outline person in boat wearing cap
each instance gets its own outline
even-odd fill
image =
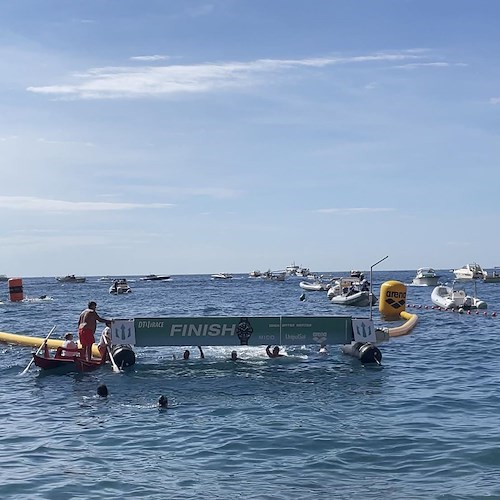
[[[275,346],[271,352],[271,345],[268,345],[266,348],[266,352],[269,357],[272,358],[276,358],[284,356],[284,355],[279,353],[280,349],[279,346]]]
[[[62,345],[62,348],[60,354],[63,357],[72,357],[76,355],[77,355],[77,353],[78,347],[76,343],[73,339],[73,335],[71,332],[67,332],[64,337],[65,339]]]
[[[100,317],[96,311],[97,305],[95,301],[90,301],[87,308],[80,314],[78,324],[79,339],[81,344],[84,349],[84,358],[91,361],[92,351],[92,346],[95,340],[94,336],[97,324],[97,322],[101,322],[109,326],[111,325],[111,321]]]

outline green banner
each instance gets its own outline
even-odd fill
[[[192,345],[213,346],[263,345],[274,344],[285,345],[332,344],[344,344],[349,343],[353,340],[352,317],[327,316],[307,317],[283,316],[271,317],[178,317],[156,318],[134,318],[134,334],[136,346],[188,346]]]

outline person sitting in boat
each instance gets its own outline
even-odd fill
[[[107,357],[107,345],[108,345],[111,349],[111,328],[107,326],[103,329],[98,345],[98,349],[102,360],[105,361]]]
[[[284,356],[283,354],[280,354],[280,350],[279,346],[274,346],[273,350],[271,352],[271,345],[268,345],[266,348],[266,352],[269,357],[272,358],[276,358]]]
[[[357,293],[357,291],[354,285],[355,284],[351,284],[348,290],[347,295],[348,296],[350,296],[356,293]]]
[[[365,278],[361,283],[361,291],[369,291],[369,283]]]
[[[76,343],[73,339],[73,335],[71,332],[67,332],[64,337],[65,339],[61,347],[60,356],[65,357],[72,357],[77,355],[78,347]]]

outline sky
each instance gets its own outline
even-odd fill
[[[316,271],[367,270],[382,257],[389,256],[374,270],[404,270],[427,266],[449,270],[474,261],[486,268],[500,266],[499,194],[500,120],[500,2],[485,0],[116,0],[5,0],[0,3],[0,273],[15,276],[190,274],[282,269],[293,263]]]

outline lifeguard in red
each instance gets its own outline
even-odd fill
[[[97,302],[91,301],[88,304],[88,308],[83,311],[80,315],[78,325],[79,340],[85,352],[85,359],[91,360],[92,346],[95,340],[94,336],[96,329],[97,322],[105,323],[109,327],[111,323],[111,321],[100,317],[96,311]]]

